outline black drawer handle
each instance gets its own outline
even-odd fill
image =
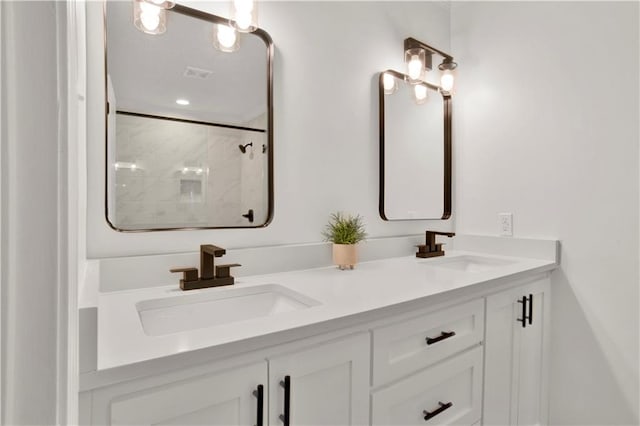
[[[284,389],[284,414],[279,415],[279,419],[282,421],[284,426],[290,426],[290,395],[291,389],[290,376],[284,376],[284,380],[279,383]]]
[[[427,421],[443,412],[453,406],[452,402],[445,403],[439,402],[437,403],[441,406],[439,408],[434,411],[430,412],[426,411],[425,409],[423,412],[424,416],[424,420]]]
[[[527,314],[527,302],[528,300],[526,296],[522,296],[522,300],[518,300],[517,302],[522,304],[522,318],[518,318],[517,321],[522,323],[522,327],[526,329],[526,324],[528,319]]]
[[[256,390],[253,391],[253,395],[257,398],[257,407],[256,422],[256,426],[263,426],[263,405],[264,393],[263,384],[258,385]]]
[[[529,301],[528,314],[529,312],[528,318],[528,322],[530,326],[532,324],[533,316],[533,296],[531,293],[529,296]]]
[[[440,336],[434,338],[428,337],[426,339],[426,343],[427,345],[431,345],[451,337],[455,336],[457,334],[453,331],[446,332],[442,331]]]

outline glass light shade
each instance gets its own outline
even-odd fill
[[[383,86],[384,92],[386,95],[390,95],[396,92],[398,88],[397,81],[396,83],[396,78],[392,75],[388,73],[384,73],[383,76]]]
[[[418,104],[422,104],[426,102],[427,101],[428,87],[423,84],[417,84],[413,86],[413,95],[414,101]]]
[[[233,52],[239,49],[239,39],[238,34],[235,29],[228,25],[222,24],[214,25],[213,34],[213,43],[215,48],[223,52]]]
[[[257,2],[254,0],[232,0],[231,2],[230,25],[239,32],[244,32],[246,33],[255,31],[258,27],[257,20]]]
[[[147,34],[156,35],[164,33],[166,30],[166,10],[149,2],[142,0],[134,0],[133,5],[133,13],[134,25],[141,31]]]
[[[414,84],[418,84],[424,79],[426,54],[424,49],[420,48],[413,49],[408,49],[405,53],[405,62],[407,65],[407,74],[409,77],[409,83]]]
[[[446,69],[441,71],[440,82],[440,86],[444,92],[451,92],[454,86],[455,80],[455,71],[453,70]]]
[[[174,7],[175,5],[175,1],[165,0],[142,0],[144,1],[151,4],[164,9],[170,9]]]

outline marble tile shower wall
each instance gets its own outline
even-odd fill
[[[257,213],[264,203],[261,177],[265,172],[266,158],[261,149],[263,138],[262,133],[157,119],[120,115],[116,119],[116,161],[136,165],[135,169],[121,167],[115,172],[116,218],[115,223],[124,228],[135,228],[186,226],[194,227],[207,226],[231,226],[248,225],[247,219],[241,216],[251,208]],[[242,154],[238,146],[254,142],[254,151]]]

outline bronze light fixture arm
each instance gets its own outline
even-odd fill
[[[416,48],[421,48],[432,54],[437,54],[444,58],[444,62],[449,62],[453,61],[453,57],[450,55],[442,51],[413,38],[409,37],[404,40],[404,49],[405,51]]]

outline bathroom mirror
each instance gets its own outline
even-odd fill
[[[206,228],[244,228],[267,226],[273,214],[273,128],[272,73],[273,45],[269,35],[260,29],[252,33],[225,33],[226,41],[235,36],[238,42],[228,53],[213,45],[220,29],[228,31],[227,19],[179,5],[166,11],[165,33],[155,35],[144,33],[134,26],[134,1],[106,1],[105,6],[106,48],[105,58],[106,128],[106,217],[110,226],[119,231],[137,231]]]
[[[379,212],[383,220],[442,219],[448,219],[451,214],[451,100],[449,94],[441,91],[438,86],[425,82],[417,86],[409,84],[407,75],[391,70],[387,70],[379,75],[380,179]]]

